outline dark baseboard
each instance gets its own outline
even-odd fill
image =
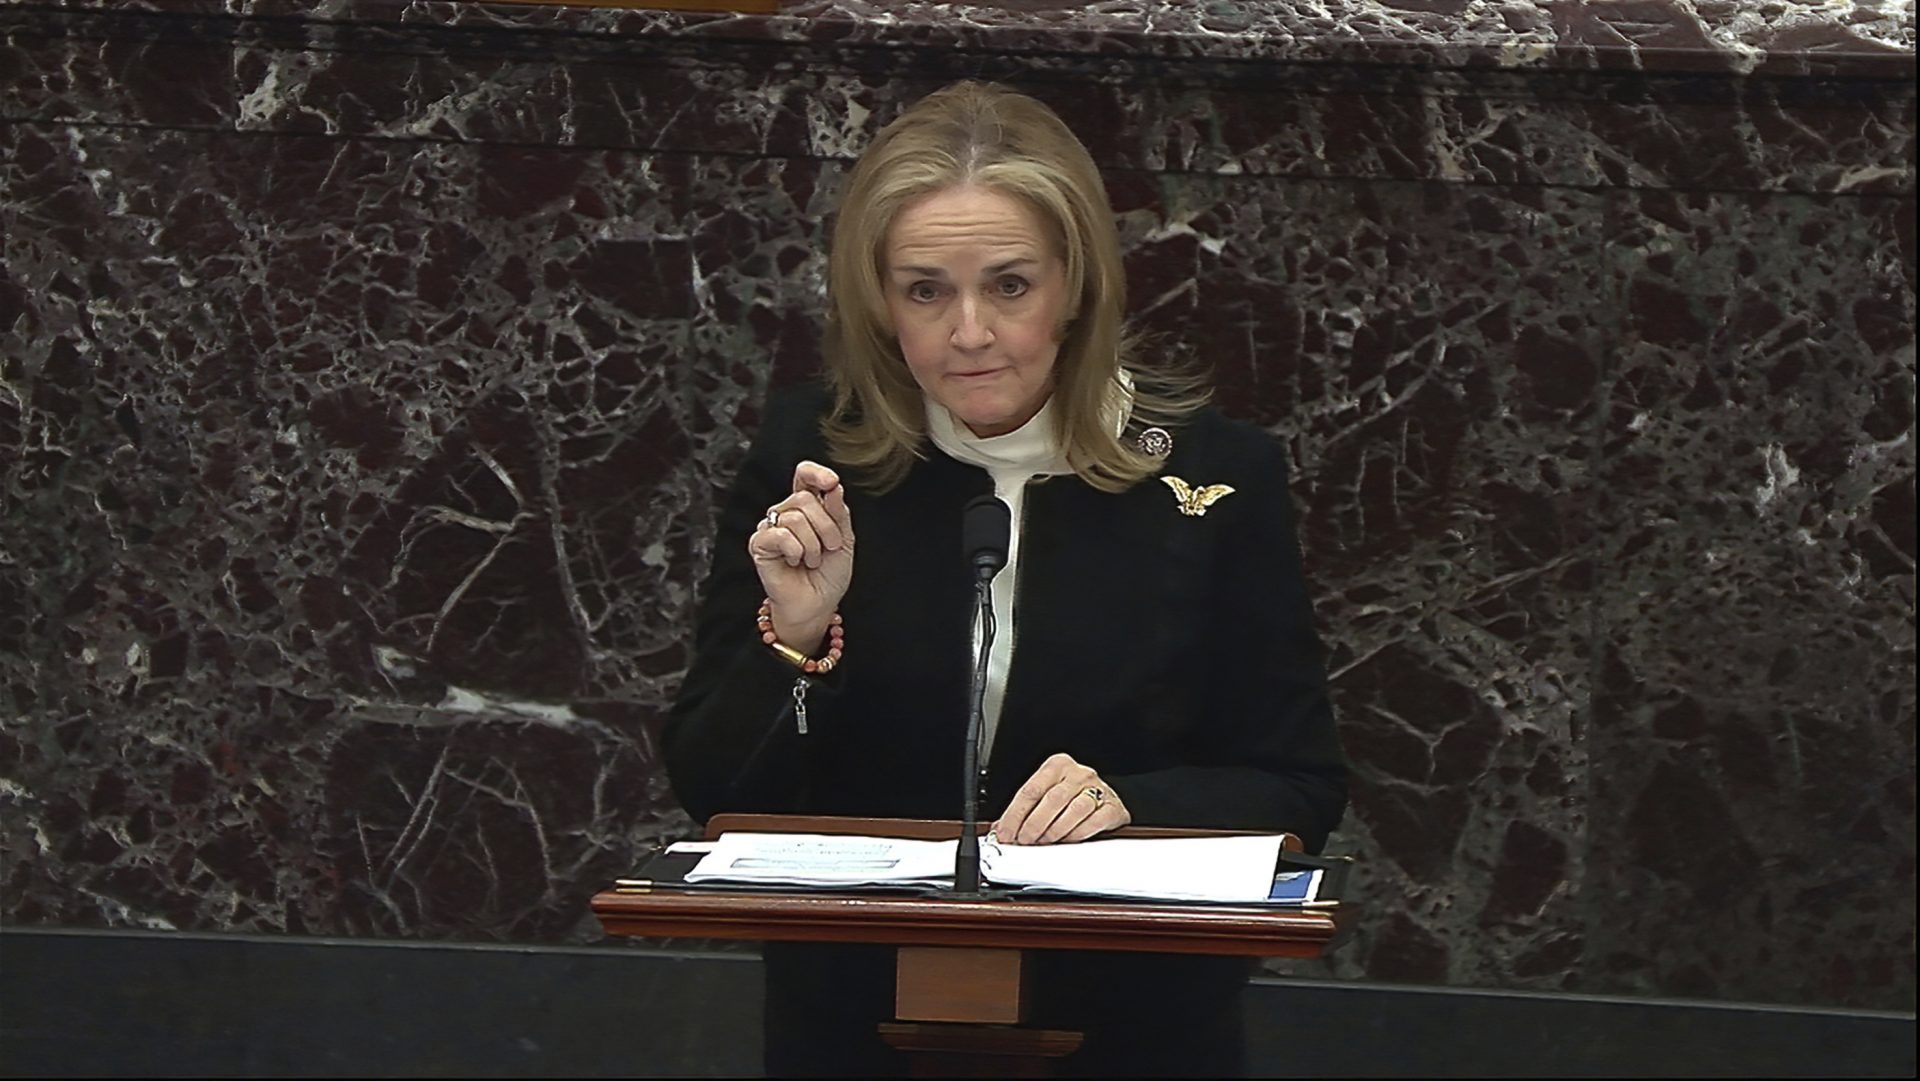
[[[9,1076],[607,1076],[734,1076],[759,1071],[760,969],[752,954],[10,928],[0,934],[0,1071]],[[1391,1075],[1496,1076],[1911,1076],[1915,1073],[1914,1015],[1293,980],[1260,980],[1248,995],[1249,1068],[1255,1076]]]

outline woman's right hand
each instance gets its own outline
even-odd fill
[[[844,491],[837,474],[828,467],[804,460],[794,470],[791,495],[772,506],[747,541],[748,551],[771,606],[774,633],[781,643],[811,656],[819,653],[831,620],[850,584],[853,567],[854,533]]]

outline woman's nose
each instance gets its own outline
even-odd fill
[[[957,308],[956,321],[952,331],[951,340],[954,346],[964,349],[981,349],[993,342],[989,311],[979,298],[974,296],[963,296]]]

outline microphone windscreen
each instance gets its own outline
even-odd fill
[[[970,500],[963,510],[962,531],[963,548],[969,567],[998,569],[1006,565],[1011,536],[1011,510],[1005,502],[993,495],[984,495]]]

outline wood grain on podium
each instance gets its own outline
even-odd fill
[[[903,1021],[1016,1025],[1026,1020],[1028,1001],[1026,977],[1020,950],[903,946],[897,951],[895,1016]]]
[[[1336,930],[1334,917],[1321,911],[1075,900],[960,900],[941,897],[868,893],[708,891],[662,888],[644,892],[601,892],[591,904],[609,935],[788,941],[826,941],[1004,948],[1115,950],[1248,956],[1317,957]]]

